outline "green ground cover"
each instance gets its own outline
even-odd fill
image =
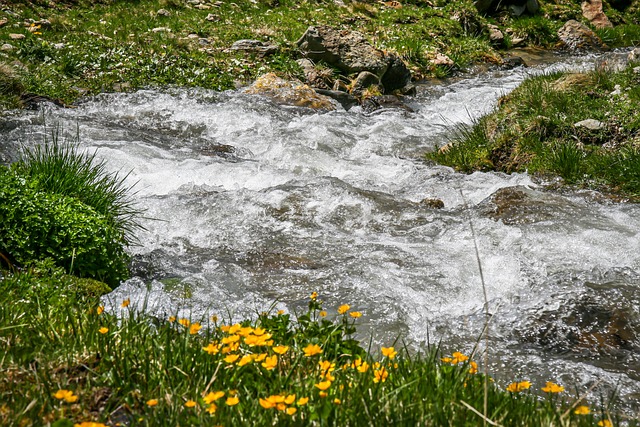
[[[0,361],[0,424],[8,426],[100,426],[105,425],[176,426],[202,425],[245,426],[324,426],[417,425],[452,426],[500,425],[617,426],[622,419],[606,403],[581,400],[579,394],[585,392],[553,383],[532,384],[523,377],[507,385],[496,385],[475,362],[481,355],[441,354],[435,347],[422,354],[406,353],[399,342],[380,348],[363,348],[353,337],[362,315],[355,306],[324,307],[318,295],[310,295],[307,312],[293,314],[273,311],[259,314],[255,319],[235,324],[215,316],[203,319],[157,318],[135,312],[127,300],[116,302],[114,312],[106,312],[91,292],[78,293],[60,270],[42,265],[17,274],[6,274],[0,285],[0,337],[4,353]]]
[[[309,25],[325,24],[360,31],[377,47],[398,53],[412,69],[415,78],[434,76],[444,77],[478,62],[498,63],[501,59],[496,47],[491,45],[486,24],[497,24],[505,34],[504,48],[510,47],[514,39],[524,39],[523,44],[551,47],[557,42],[556,30],[568,19],[580,17],[580,7],[569,1],[543,2],[542,10],[537,16],[515,18],[505,15],[485,17],[478,14],[470,0],[443,1],[409,0],[396,7],[394,2],[321,1],[266,0],[225,2],[174,0],[152,0],[142,1],[104,0],[99,2],[38,0],[6,3],[0,12],[0,41],[6,45],[0,53],[0,60],[24,91],[62,100],[68,104],[81,96],[107,91],[133,90],[140,87],[169,85],[202,87],[223,90],[254,80],[258,75],[273,71],[284,77],[302,77],[302,72],[295,60],[300,57],[295,43]],[[637,31],[638,17],[633,8],[625,15],[608,7],[612,19],[620,26],[602,33],[611,45],[629,44],[639,40]],[[249,38],[279,44],[279,51],[266,57],[228,50],[234,41]],[[0,97],[5,108],[19,106],[15,82],[4,86],[0,80]],[[437,52],[447,55],[455,62],[453,66],[435,65],[430,62]]]

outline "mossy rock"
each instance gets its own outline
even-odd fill
[[[70,282],[69,289],[74,292],[75,292],[77,296],[86,297],[99,297],[111,292],[113,290],[106,283],[90,278],[81,278],[74,276],[67,275],[66,278]]]

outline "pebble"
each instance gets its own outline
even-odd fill
[[[168,10],[164,9],[160,9],[155,13],[159,16],[162,16],[167,17],[171,16],[171,14]]]
[[[9,38],[13,40],[21,40],[25,38],[25,36],[26,35],[22,34],[11,33],[10,35],[9,33]]]
[[[8,43],[4,43],[0,48],[0,50],[5,51],[10,51],[14,49],[14,46]]]

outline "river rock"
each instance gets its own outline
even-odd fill
[[[504,35],[500,29],[495,25],[489,24],[487,27],[489,31],[489,39],[492,44],[497,46],[501,46],[504,45]]]
[[[348,110],[356,106],[360,105],[358,99],[354,96],[342,90],[332,90],[322,89],[316,88],[315,90],[318,94],[330,97],[336,101],[346,110]]]
[[[25,38],[26,36],[23,34],[12,33],[8,35],[11,40],[21,40]]]
[[[593,119],[587,119],[576,123],[574,123],[574,127],[584,128],[588,130],[596,131],[604,129],[606,126],[606,124],[600,121]]]
[[[629,64],[630,60],[632,56],[633,52],[629,54],[612,52],[607,54],[596,60],[595,65],[595,69],[600,72],[605,73],[614,73],[623,71]]]
[[[273,73],[269,73],[259,77],[253,84],[244,90],[245,93],[267,96],[279,104],[308,108],[320,111],[328,111],[335,110],[336,105],[332,99],[326,96],[318,94],[309,86],[297,81],[291,81],[285,80],[277,76]]]
[[[575,20],[569,20],[563,27],[558,30],[558,35],[560,40],[565,47],[572,50],[596,50],[605,49],[606,45],[602,41],[595,33],[585,25]]]
[[[603,10],[602,0],[588,0],[582,2],[581,7],[583,16],[587,19],[597,28],[612,28],[613,26]]]
[[[265,43],[259,40],[243,39],[244,40],[239,40],[233,43],[229,50],[244,51],[256,53],[262,56],[267,56],[273,54],[277,52],[279,48],[277,45],[273,44]]]
[[[353,74],[367,71],[376,75],[384,82],[384,87],[387,92],[400,88],[410,83],[410,72],[402,60],[393,54],[384,52],[372,46],[360,32],[346,30],[338,30],[328,26],[310,26],[297,42],[303,56],[315,62],[322,61],[337,68],[346,74]],[[384,75],[389,71],[389,76]]]
[[[455,64],[453,60],[446,55],[438,52],[439,53],[436,53],[434,58],[430,59],[430,63],[434,65],[437,65],[449,67],[453,67]]]
[[[325,68],[325,69],[317,69],[311,60],[303,58],[296,61],[303,70],[307,84],[315,88],[326,89],[330,89],[333,85],[332,76],[333,78],[333,70]]]
[[[171,14],[168,10],[164,9],[159,9],[156,13],[157,16],[170,17],[171,15]]]
[[[364,72],[359,73],[355,80],[353,81],[351,93],[356,96],[362,96],[365,90],[372,88],[376,92],[382,93],[381,83],[379,77],[376,75],[367,71],[362,71]]]
[[[548,193],[537,191],[524,186],[515,186],[499,189],[488,198],[481,202],[479,206],[479,212],[483,215],[498,221],[502,221],[505,225],[512,225],[529,224],[552,220],[564,220],[574,217],[577,213],[589,215],[566,198]]]

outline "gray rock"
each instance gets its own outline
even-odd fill
[[[5,51],[10,51],[14,49],[15,47],[12,45],[8,43],[4,43],[0,48],[0,50]]]
[[[346,111],[353,107],[359,105],[357,98],[350,94],[344,91],[338,90],[314,89],[318,94],[326,96],[331,98],[338,102]]]
[[[257,40],[244,39],[234,42],[230,48],[230,50],[239,50],[257,53],[265,56],[273,54],[277,52],[279,48],[277,45],[265,43],[261,41]]]
[[[359,73],[353,83],[351,93],[357,96],[361,96],[366,89],[373,87],[375,90],[382,91],[380,79],[377,75],[367,71],[362,71],[364,72]]]
[[[487,27],[489,31],[489,38],[491,43],[495,45],[502,46],[504,43],[504,35],[500,29],[496,26],[491,24],[487,26]]]
[[[167,17],[171,16],[171,14],[168,10],[164,9],[159,9],[156,13],[157,16],[162,16]]]
[[[605,49],[606,45],[602,41],[593,31],[583,24],[575,20],[569,20],[563,27],[558,30],[558,36],[565,47],[572,50],[598,50]]]
[[[580,127],[595,131],[600,130],[606,127],[606,124],[597,120],[593,119],[588,119],[580,121],[574,124],[574,127]]]
[[[609,53],[595,61],[595,69],[600,72],[607,73],[614,73],[623,71],[627,67],[629,63],[631,54],[619,53]]]
[[[316,62],[322,61],[338,69],[348,75],[366,71],[374,74],[381,79],[385,91],[389,92],[402,87],[409,83],[411,78],[411,73],[401,59],[393,54],[383,52],[370,44],[363,35],[355,31],[339,30],[326,26],[310,26],[297,42],[303,56]]]

